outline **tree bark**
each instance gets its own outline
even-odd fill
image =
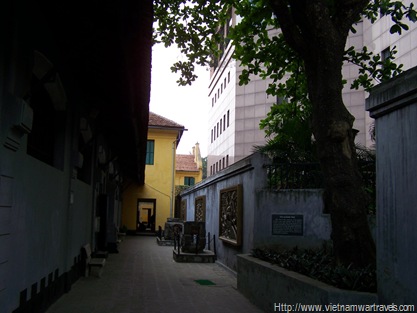
[[[332,238],[336,257],[344,264],[353,264],[359,266],[364,266],[375,263],[375,246],[368,226],[366,206],[367,200],[363,187],[362,179],[357,164],[357,159],[354,141],[356,132],[352,129],[354,119],[344,106],[341,93],[342,87],[341,67],[335,59],[342,59],[342,55],[336,58],[334,51],[330,53],[321,48],[320,54],[315,54],[314,60],[307,59],[305,63],[308,79],[308,84],[310,99],[312,103],[312,123],[313,133],[317,142],[318,156],[325,180],[325,201],[331,215],[332,227]]]
[[[338,261],[346,265],[364,266],[375,263],[375,245],[368,226],[366,206],[366,195],[362,187],[362,179],[358,170],[356,152],[354,143],[355,135],[353,128],[354,117],[347,110],[342,99],[342,70],[344,51],[349,29],[367,1],[351,1],[348,7],[343,7],[344,0],[338,2],[339,7],[328,7],[329,2],[320,0],[292,1],[271,0],[270,4],[279,22],[285,38],[289,44],[303,59],[307,77],[309,97],[312,104],[312,129],[317,145],[319,159],[325,181],[325,202],[331,216],[332,228],[332,237],[335,255]]]

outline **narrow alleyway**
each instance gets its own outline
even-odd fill
[[[140,313],[150,312],[159,313],[163,312],[178,313],[233,313],[237,312],[254,313],[261,312],[236,290],[236,276],[217,264],[176,263],[172,257],[172,247],[157,246],[155,237],[139,237],[127,237],[120,245],[120,253],[109,255],[102,277],[98,278],[93,276],[86,278],[82,277],[73,285],[71,290],[50,307],[47,313]],[[196,280],[211,281],[212,285],[197,283]]]

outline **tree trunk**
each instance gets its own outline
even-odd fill
[[[333,244],[336,258],[342,263],[346,265],[364,266],[375,263],[375,245],[369,229],[367,217],[367,197],[363,187],[361,175],[358,169],[356,151],[354,141],[356,132],[352,128],[354,119],[343,104],[342,95],[342,79],[341,70],[343,62],[344,43],[340,42],[342,48],[338,49],[335,41],[330,40],[327,45],[317,45],[317,41],[309,42],[317,47],[309,50],[311,55],[305,61],[310,99],[312,103],[312,126],[318,149],[318,156],[325,181],[325,203],[331,215]]]
[[[349,30],[357,19],[369,0],[341,1],[308,0],[304,1],[282,0],[269,0],[268,2],[277,17],[286,41],[299,55],[304,61],[307,79],[309,97],[312,104],[312,129],[317,145],[319,159],[325,181],[325,203],[331,215],[332,229],[332,237],[335,255],[338,261],[346,265],[364,266],[375,263],[375,245],[369,229],[366,207],[366,195],[363,189],[361,176],[358,170],[356,152],[354,143],[355,132],[352,128],[354,119],[343,104],[342,95],[343,84],[341,71],[343,63],[344,50]]]
[[[325,203],[331,215],[332,229],[332,237],[335,255],[339,262],[347,265],[364,266],[375,263],[375,245],[368,226],[366,207],[366,195],[363,189],[361,176],[358,170],[356,152],[354,143],[355,132],[352,128],[354,119],[343,104],[342,95],[343,86],[341,73],[346,42],[351,25],[358,20],[369,0],[339,1],[307,0],[303,1],[293,0],[269,0],[268,2],[279,22],[285,40],[304,61],[307,79],[309,98],[312,104],[312,130],[317,143],[318,155],[325,181]]]

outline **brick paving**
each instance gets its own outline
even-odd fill
[[[64,295],[48,309],[47,313],[156,313],[166,312],[175,313],[233,313],[237,312],[254,313],[261,313],[262,311],[249,302],[236,288],[236,277],[232,273],[216,263],[176,263],[172,258],[173,248],[168,246],[157,246],[155,237],[135,236],[128,236],[120,245],[119,254],[110,254],[101,278],[93,276],[80,278],[72,287],[69,293]],[[206,280],[214,283],[214,285],[199,284],[195,280]]]

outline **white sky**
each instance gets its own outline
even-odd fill
[[[177,149],[177,154],[188,154],[192,152],[192,147],[198,142],[200,145],[201,157],[207,156],[208,134],[208,98],[209,71],[202,67],[196,68],[196,72],[198,79],[190,86],[179,86],[176,82],[179,77],[179,73],[172,73],[170,68],[173,63],[181,58],[180,51],[173,47],[165,48],[162,44],[153,45],[152,54],[152,77],[151,88],[150,111],[172,120],[184,126],[188,131],[184,132]]]

